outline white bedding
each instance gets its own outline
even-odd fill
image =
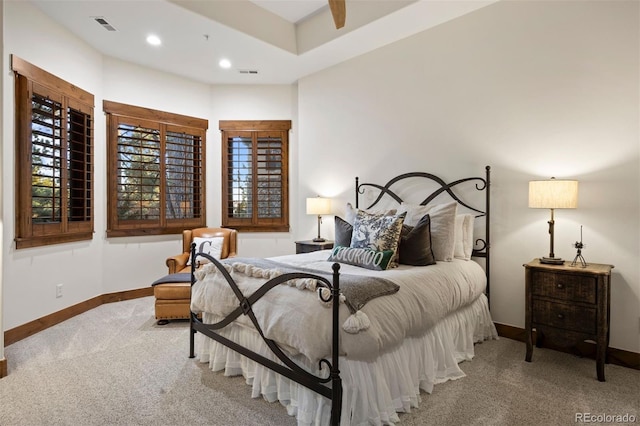
[[[473,303],[485,291],[486,277],[483,270],[476,262],[455,259],[451,262],[442,262],[424,267],[401,266],[388,271],[373,271],[349,265],[341,265],[340,273],[381,276],[398,284],[400,289],[396,294],[377,298],[368,302],[362,309],[369,319],[371,326],[366,330],[353,334],[341,331],[340,352],[350,360],[369,361],[396,348],[408,337],[421,336],[447,315]],[[253,305],[253,309],[266,337],[273,339],[292,354],[301,353],[315,365],[318,359],[330,356],[331,342],[331,310],[318,301],[316,293],[283,285],[279,285],[267,293],[260,301]],[[237,300],[224,281],[220,286],[220,274],[210,274],[194,285],[191,305],[193,312],[205,312],[207,321],[218,321],[237,306]],[[326,261],[330,251],[320,251],[310,253],[270,258],[282,263],[330,272],[332,263]],[[249,295],[265,281],[234,272],[232,276],[245,295]],[[340,312],[340,319],[342,324],[351,314],[343,303]],[[240,320],[242,324],[252,327],[243,314]]]
[[[489,313],[486,296],[482,295],[471,304],[449,314],[419,336],[407,338],[395,348],[386,351],[372,361],[361,361],[340,357],[339,362],[343,391],[341,426],[392,425],[400,420],[397,412],[407,412],[418,407],[422,401],[421,390],[430,393],[436,384],[466,376],[457,363],[466,360],[472,360],[474,353],[474,342],[497,338],[497,334]],[[223,345],[197,332],[196,337],[197,358],[202,362],[207,362],[213,371],[223,370],[226,376],[242,375],[252,387],[252,397],[256,398],[261,396],[269,402],[279,401],[287,410],[289,414],[296,417],[298,426],[329,425],[331,402],[308,389],[239,354]],[[256,331],[236,324],[232,324],[222,329],[220,334],[272,360],[276,360]],[[317,366],[299,354],[293,360],[318,375]],[[203,315],[204,322],[210,322],[209,313]]]

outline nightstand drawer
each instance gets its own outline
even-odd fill
[[[537,270],[532,272],[533,276],[532,283],[532,294],[537,295],[571,301],[583,302],[592,304],[596,304],[596,293],[595,289],[596,283],[596,278],[592,276],[573,275],[551,272]]]
[[[596,327],[597,323],[596,308],[589,308],[534,299],[533,302],[533,323],[537,323],[547,325],[558,328],[591,334],[596,334]]]

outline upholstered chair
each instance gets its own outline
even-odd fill
[[[190,255],[191,245],[195,238],[202,238],[206,239],[219,237],[223,237],[219,255],[220,259],[236,256],[237,252],[237,231],[229,228],[197,228],[183,231],[182,253],[165,259],[169,274],[186,273],[191,273],[191,266],[187,265]],[[167,282],[154,285],[155,307],[155,317],[159,325],[163,325],[174,319],[188,319],[190,311],[190,281],[182,282]]]

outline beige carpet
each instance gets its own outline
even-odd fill
[[[104,305],[7,347],[9,375],[0,380],[0,425],[296,425],[280,404],[250,398],[250,389],[241,377],[229,378],[209,370],[207,365],[188,358],[188,323],[179,322],[157,327],[153,318],[153,297]],[[635,415],[637,424],[640,407],[640,371],[607,364],[605,384],[596,380],[595,361],[544,349],[535,349],[533,363],[524,362],[525,344],[507,339],[476,344],[476,358],[460,365],[468,376],[459,380],[437,385],[431,395],[423,393],[421,407],[399,417],[403,425],[575,425],[576,413],[589,413],[593,415]]]

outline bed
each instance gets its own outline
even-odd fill
[[[400,175],[383,184],[355,182],[355,207],[348,206],[345,223],[336,217],[336,246],[331,250],[261,259],[238,258],[220,261],[192,249],[192,276],[190,356],[208,363],[213,371],[224,370],[225,375],[243,375],[252,389],[252,396],[280,402],[300,425],[321,424],[345,425],[392,424],[399,421],[398,414],[418,407],[421,401],[420,391],[431,392],[435,384],[465,376],[458,364],[473,357],[475,342],[496,338],[497,334],[489,312],[489,279],[490,169],[487,165],[484,177],[468,177],[448,183],[433,174],[419,172]],[[402,230],[393,236],[398,242],[393,250],[358,248],[358,238],[371,238],[370,233],[380,232],[385,236],[399,225]],[[429,263],[425,263],[422,242],[419,263],[412,258],[413,250],[409,243],[418,229],[429,231]],[[423,192],[428,187],[427,196],[414,203],[406,201],[408,196]],[[352,247],[346,247],[342,232],[350,226]],[[481,209],[468,202],[477,193],[482,193]],[[383,256],[397,266],[378,270]],[[361,198],[368,200],[366,208],[360,208]]]

